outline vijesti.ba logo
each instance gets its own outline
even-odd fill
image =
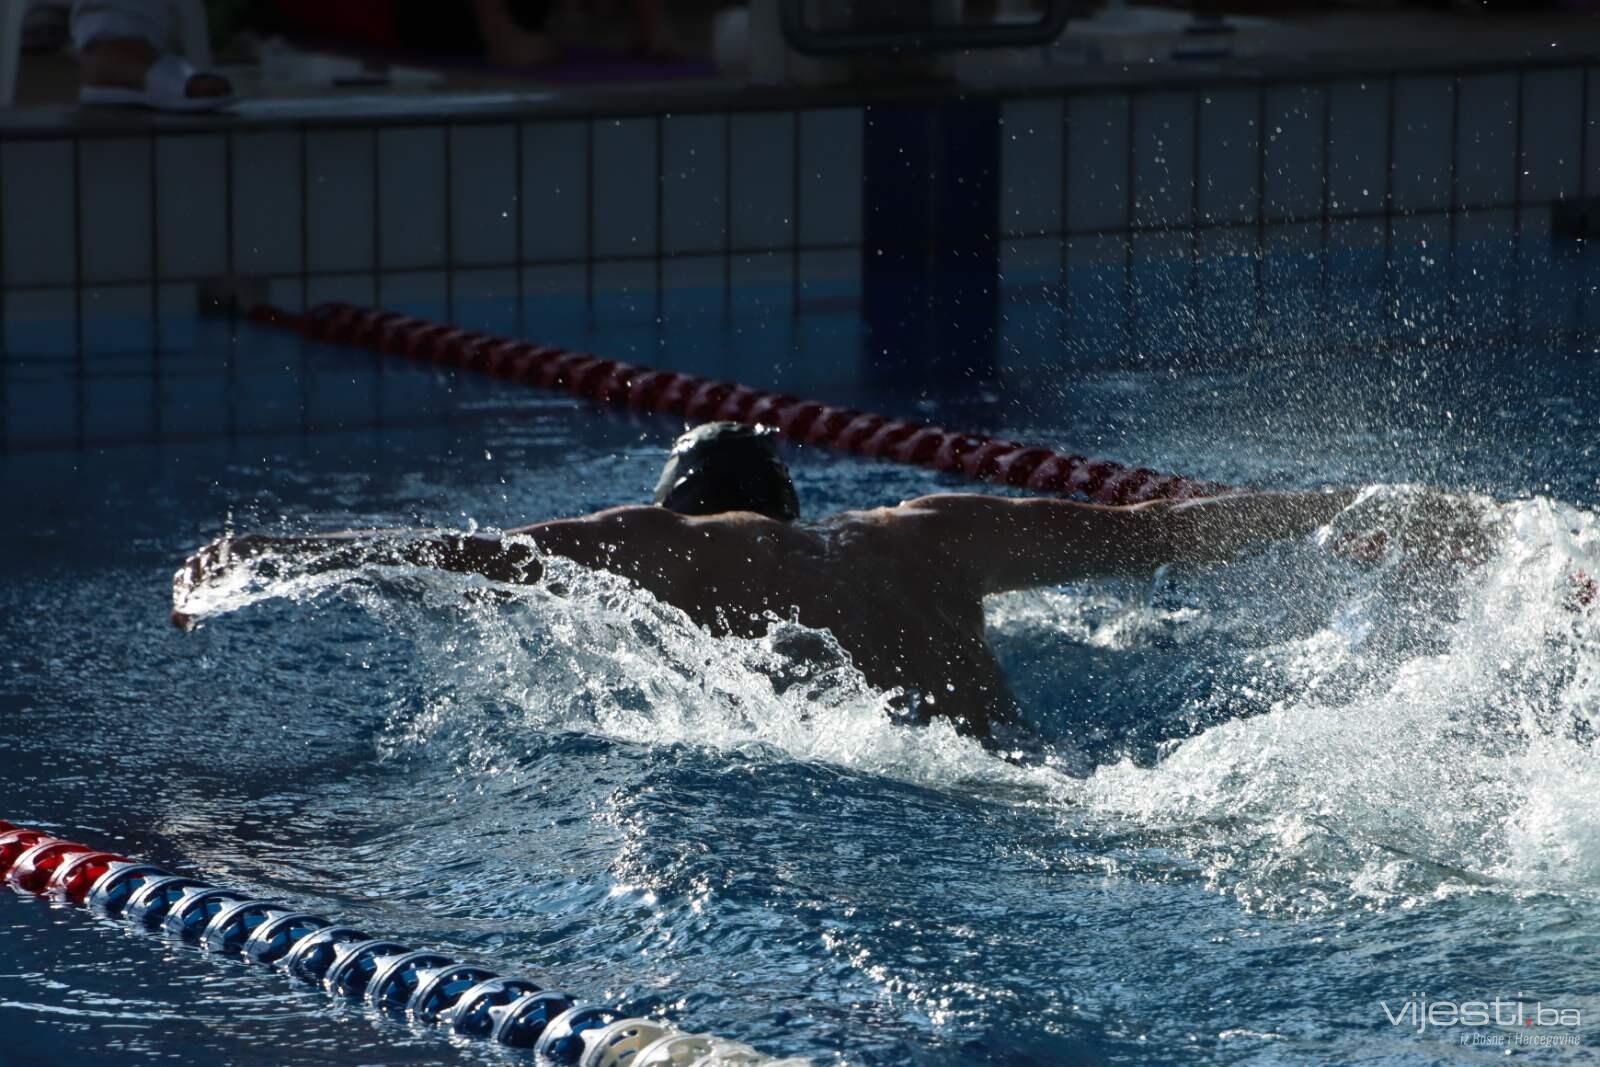
[[[1421,1034],[1432,1028],[1445,1029],[1460,1027],[1552,1028],[1574,1031],[1582,1026],[1581,1010],[1577,1008],[1551,1006],[1520,992],[1514,997],[1499,995],[1489,1000],[1457,1000],[1445,998],[1430,998],[1426,993],[1414,992],[1397,1004],[1387,1000],[1380,1001],[1380,1006],[1390,1025],[1407,1027]]]

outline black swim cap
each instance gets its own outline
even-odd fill
[[[709,515],[732,511],[750,511],[783,521],[793,521],[800,516],[797,495],[788,472],[777,451],[772,431],[731,422],[711,422],[694,428],[677,439],[653,494],[655,503],[683,515]]]

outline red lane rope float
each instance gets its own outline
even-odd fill
[[[657,1020],[623,1017],[621,1011],[595,1004],[434,951],[418,951],[276,902],[171,874],[157,867],[0,820],[0,881],[20,895],[44,897],[196,943],[210,951],[243,957],[322,985],[331,996],[362,1001],[375,1010],[532,1052],[539,1063],[576,1067],[696,1067],[711,1063],[749,1067],[804,1067],[806,1060],[774,1060],[745,1045],[705,1034],[684,1034]]]
[[[468,330],[400,313],[342,303],[324,303],[299,316],[265,304],[252,309],[247,317],[258,323],[291,328],[315,340],[345,344],[557,390],[629,411],[668,414],[694,421],[722,420],[765,425],[797,443],[825,446],[859,456],[926,467],[975,479],[1114,505],[1208,497],[1238,490],[1233,487],[975,434],[967,434],[847,408],[836,407],[736,384],[609,360],[589,354]]]

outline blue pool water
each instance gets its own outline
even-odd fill
[[[0,814],[362,925],[782,1053],[855,1063],[1430,1063],[1496,1056],[1385,1018],[1415,994],[1461,1002],[1519,995],[1583,1014],[1579,1047],[1540,1051],[1541,1062],[1587,1062],[1600,1015],[1600,771],[1591,740],[1600,705],[1600,611],[1565,607],[1573,571],[1600,573],[1599,378],[1583,331],[1551,327],[1505,339],[1499,303],[1462,289],[1385,332],[1330,282],[1312,299],[1274,301],[1254,354],[1155,355],[1111,321],[1097,360],[1058,334],[1063,292],[1019,286],[1006,297],[1010,374],[995,384],[913,382],[875,392],[792,354],[738,375],[930,419],[1227,480],[1274,486],[1430,484],[1498,499],[1494,557],[1472,573],[1415,580],[1397,560],[1359,567],[1309,542],[1275,545],[1230,564],[1009,596],[990,603],[991,632],[1039,739],[1025,760],[1006,760],[947,731],[891,725],[879,695],[840,669],[801,695],[773,691],[768,642],[707,639],[672,612],[600,576],[564,573],[565,587],[486,602],[459,576],[379,569],[245,589],[194,634],[167,626],[168,582],[178,559],[223,529],[522,523],[643,498],[676,425],[595,414],[568,400],[397,365],[245,330],[233,344],[235,413],[178,395],[153,442],[11,451],[0,473]],[[377,1018],[274,975],[0,892],[0,1063],[495,1063],[512,1056]],[[956,486],[922,472],[793,452],[803,506],[813,515]],[[851,311],[801,325],[760,310],[702,335],[736,353],[746,332],[850,338]],[[370,407],[266,433],[249,422],[280,397],[307,421],[353,381]],[[1558,263],[1548,269],[1547,304],[1578,307],[1588,282]],[[1171,326],[1210,336],[1228,294]],[[596,328],[594,347],[620,356],[626,339]],[[1079,299],[1104,279],[1069,278]]]

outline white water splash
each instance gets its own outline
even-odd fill
[[[889,695],[868,687],[831,636],[779,621],[763,639],[711,638],[678,612],[615,578],[551,558],[541,587],[503,587],[477,579],[392,566],[306,576],[280,567],[244,568],[188,608],[214,615],[275,595],[305,600],[338,588],[416,642],[424,691],[420,709],[393,723],[386,745],[442,755],[472,773],[494,774],[550,732],[576,729],[643,746],[676,744],[806,761],[1009,801],[1062,804],[1067,817],[1141,828],[1156,849],[1173,849],[1201,863],[1212,883],[1256,907],[1320,908],[1351,896],[1378,904],[1407,903],[1466,887],[1600,889],[1600,764],[1590,743],[1600,715],[1600,607],[1574,603],[1574,574],[1600,575],[1600,524],[1589,514],[1539,498],[1499,507],[1493,558],[1450,585],[1423,590],[1400,580],[1396,553],[1372,570],[1348,568],[1344,586],[1316,590],[1323,622],[1266,650],[1290,684],[1260,715],[1221,723],[1173,746],[1153,768],[1117,762],[1078,781],[1050,765],[1017,766],[940,723],[917,729],[897,722]],[[1207,632],[1227,610],[1165,609],[1091,589],[999,601],[990,622],[1008,630],[1052,628],[1057,637],[1112,648],[1136,644],[1150,626]],[[798,645],[812,660],[801,668],[787,652]],[[1307,545],[1291,551],[1325,560],[1324,550]],[[1270,620],[1243,622],[1270,634]]]
[[[529,738],[561,730],[582,731],[641,745],[685,744],[720,750],[760,750],[932,786],[962,789],[996,781],[1025,782],[1058,777],[1044,768],[1023,769],[999,759],[943,721],[911,729],[893,712],[897,695],[869,687],[831,635],[777,619],[761,638],[711,637],[679,612],[615,575],[587,570],[559,557],[543,557],[545,579],[537,586],[515,586],[406,566],[364,564],[337,571],[308,574],[306,563],[269,552],[236,565],[191,593],[180,607],[199,620],[279,597],[305,604],[334,592],[353,598],[395,632],[413,634],[426,694],[422,710],[395,724],[387,745],[448,751],[448,758],[486,774],[516,758]]]
[[[1176,834],[1201,855],[1215,883],[1248,897],[1291,881],[1330,878],[1377,902],[1405,902],[1439,884],[1600,889],[1600,817],[1591,799],[1600,791],[1600,756],[1590,743],[1600,710],[1595,682],[1600,665],[1600,607],[1584,607],[1575,600],[1577,575],[1600,569],[1600,527],[1593,516],[1540,498],[1500,508],[1504,533],[1495,557],[1464,581],[1457,619],[1442,620],[1443,648],[1421,652],[1404,646],[1390,662],[1363,662],[1362,687],[1348,703],[1288,698],[1258,717],[1223,723],[1177,746],[1155,768],[1109,765],[1066,792],[1072,803]],[[1363,655],[1373,633],[1369,624],[1351,625],[1352,615],[1370,614],[1371,589],[1332,609],[1328,627],[1278,652],[1303,672],[1332,671]],[[1380,661],[1396,649],[1376,642]]]

